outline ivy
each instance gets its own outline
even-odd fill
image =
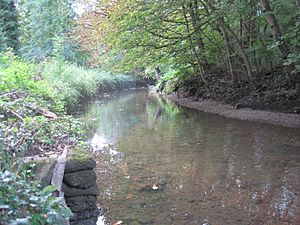
[[[65,204],[62,197],[54,197],[53,194],[56,188],[52,186],[48,186],[42,189],[39,183],[33,179],[32,170],[35,165],[33,164],[29,166],[22,163],[14,163],[10,170],[4,169],[0,169],[0,220],[1,224],[28,224],[34,225],[57,224],[61,224],[69,218],[72,214],[69,208]]]

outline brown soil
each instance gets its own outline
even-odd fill
[[[225,117],[251,121],[263,123],[273,124],[273,125],[289,127],[294,128],[300,128],[300,114],[291,114],[285,113],[273,112],[258,110],[253,110],[249,108],[245,108],[237,109],[232,105],[220,103],[216,101],[210,100],[202,100],[198,101],[191,97],[187,98],[179,98],[174,94],[166,96],[167,98],[181,105],[203,111],[205,112],[217,114]]]
[[[254,110],[265,110],[275,112],[300,114],[300,92],[299,88],[296,88],[296,81],[292,80],[285,72],[284,68],[274,68],[273,72],[262,74],[257,74],[255,78],[252,82],[248,80],[243,79],[234,83],[229,80],[221,73],[212,75],[207,74],[207,78],[209,81],[209,86],[203,85],[198,76],[193,76],[177,83],[177,90],[173,91],[179,91],[182,96],[188,97],[192,96],[198,100],[206,100],[206,99],[233,105],[239,108],[250,108]]]

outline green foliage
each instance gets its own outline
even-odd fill
[[[64,105],[62,101],[63,100],[59,90],[56,90],[50,87],[45,81],[41,80],[37,73],[37,69],[36,65],[28,63],[13,54],[14,53],[9,52],[7,53],[0,53],[0,93],[20,91],[24,91],[28,93],[32,97],[34,97],[39,104],[45,107],[58,112],[62,112],[64,109]],[[27,99],[30,99],[29,95]]]
[[[129,76],[123,75],[112,75],[108,73],[98,71],[94,69],[87,69],[83,67],[57,59],[55,59],[48,62],[43,65],[42,74],[43,79],[49,84],[49,86],[57,90],[64,90],[62,93],[64,101],[65,101],[67,106],[73,106],[77,103],[79,99],[86,97],[91,97],[96,93],[99,88],[104,90],[111,87],[117,86],[119,83],[132,80],[133,78]]]
[[[34,165],[26,166],[22,163],[18,164],[14,163],[10,170],[0,168],[0,224],[28,224],[35,225],[56,224],[60,224],[68,219],[72,214],[69,208],[64,203],[62,197],[53,197],[52,194],[55,189],[53,186],[48,186],[42,189],[38,182],[33,180],[33,177],[31,171]]]
[[[62,92],[64,100],[68,106],[72,106],[77,103],[80,98],[93,96],[97,90],[97,80],[98,74],[92,70],[88,70],[71,63],[67,63],[61,60],[52,60],[44,64],[42,71],[42,75],[45,80],[49,85],[55,89],[60,90],[65,90]]]
[[[160,89],[164,89],[164,92],[168,94],[169,94],[173,92],[180,86],[181,80],[184,74],[183,71],[182,71],[178,69],[169,68],[167,72],[165,72],[163,77],[159,80],[157,85],[159,88]]]
[[[70,38],[65,35],[64,36],[60,36],[56,35],[52,40],[53,40],[53,50],[51,56],[56,59],[75,63],[79,65],[82,65],[86,63],[87,59],[87,54],[82,50],[80,48],[77,44],[73,42]]]
[[[20,2],[20,11],[22,23],[22,46],[21,50],[22,56],[30,60],[38,61],[42,61],[53,54],[55,47],[55,43],[59,37],[65,43],[59,47],[63,54],[70,54],[65,57],[72,57],[73,51],[69,52],[72,48],[72,44],[66,33],[70,31],[71,25],[71,20],[73,16],[72,5],[73,0],[60,0],[56,1],[46,0],[42,0],[38,1],[34,0],[24,0]]]
[[[13,0],[0,0],[0,51],[2,51],[7,50],[11,48],[15,50],[15,51],[18,50],[19,44],[19,29],[18,14],[15,5],[15,1]]]
[[[74,87],[75,83],[67,84],[62,82],[61,86],[49,85],[56,78],[54,75],[47,80],[42,80],[38,73],[40,68],[33,64],[29,64],[10,53],[2,53],[0,56],[1,79],[0,88],[0,115],[3,120],[0,124],[0,139],[2,151],[10,155],[28,155],[40,153],[41,149],[46,152],[59,149],[61,145],[82,145],[84,136],[79,122],[73,118],[65,115],[65,107],[67,103],[65,96],[65,92],[61,92],[62,89],[69,89],[79,93],[84,91],[82,85],[78,90]],[[61,116],[58,118],[54,115],[54,119],[46,116],[50,113],[55,113]],[[94,80],[85,79],[84,81],[94,83]],[[72,96],[74,100],[75,102],[78,96]],[[95,92],[96,85],[92,84]]]
[[[269,12],[263,13],[262,2],[252,0],[248,1],[213,1],[209,0],[199,1],[170,1],[166,0],[160,1],[137,0],[127,1],[120,0],[114,1],[107,0],[102,2],[103,8],[107,7],[107,20],[101,23],[102,27],[107,33],[106,41],[108,52],[102,57],[110,63],[112,69],[130,71],[146,71],[149,75],[149,68],[166,67],[174,68],[185,75],[179,78],[170,75],[168,70],[161,70],[164,76],[163,81],[188,77],[199,76],[199,80],[206,86],[213,86],[216,79],[232,82],[248,81],[263,73],[271,73],[277,66],[288,65],[299,69],[299,19],[300,12],[298,2],[293,0],[283,1],[267,1],[271,6]],[[271,12],[279,26],[275,28],[280,31],[274,34],[273,26],[266,17]],[[285,52],[290,52],[287,59]]]
[[[37,88],[37,86],[33,80],[32,78],[33,72],[33,66],[29,64],[27,64],[23,61],[19,59],[11,53],[1,53],[0,56],[0,71],[1,75],[0,79],[0,91],[3,92],[13,91],[18,89],[22,89],[33,90]]]

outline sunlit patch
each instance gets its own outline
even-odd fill
[[[107,144],[109,144],[107,140],[104,136],[98,135],[96,132],[91,140],[91,145],[94,150],[95,151],[99,150],[107,146],[109,145]]]
[[[103,216],[101,216],[98,218],[97,225],[105,225],[105,220]]]

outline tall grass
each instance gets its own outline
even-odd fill
[[[93,69],[89,69],[73,64],[58,60],[51,60],[43,65],[42,72],[42,78],[51,86],[61,91],[68,106],[73,106],[77,103],[80,98],[89,97],[93,96],[98,90],[102,90],[113,89],[123,82],[136,80],[132,76],[122,75],[114,75],[104,72]]]

